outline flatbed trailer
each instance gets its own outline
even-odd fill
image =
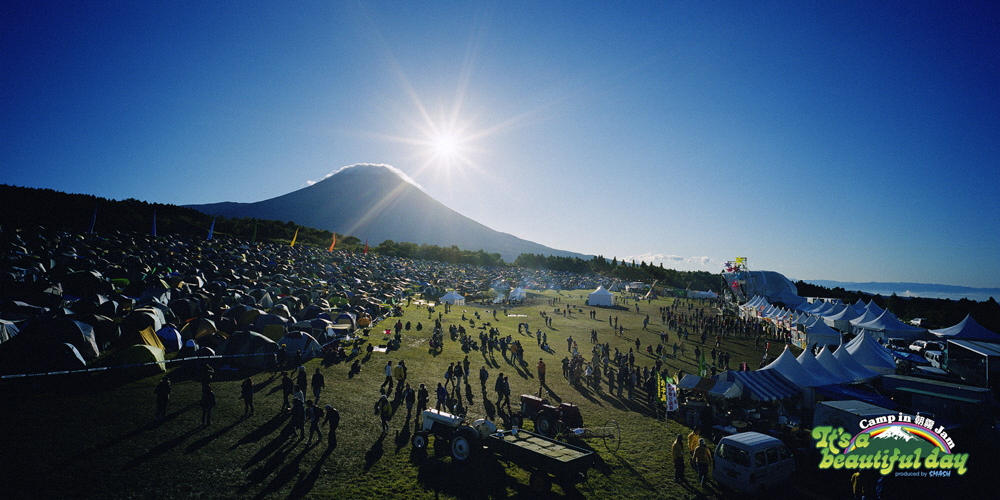
[[[538,491],[549,491],[554,478],[557,483],[563,485],[572,485],[586,480],[587,472],[594,462],[594,452],[535,433],[522,430],[516,432],[508,430],[500,430],[489,435],[485,442],[486,446],[500,458],[531,472],[529,483],[532,488]]]

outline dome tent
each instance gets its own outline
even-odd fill
[[[588,295],[587,304],[591,306],[612,306],[614,301],[612,293],[608,291],[602,285]]]

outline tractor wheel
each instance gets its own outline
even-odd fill
[[[451,439],[451,453],[454,460],[463,462],[471,457],[473,449],[473,444],[468,435],[464,433],[458,433]]]
[[[549,437],[551,437],[553,433],[554,429],[554,425],[552,421],[549,416],[543,415],[539,415],[535,421],[535,431],[539,434]]]
[[[422,431],[417,431],[413,436],[411,440],[411,444],[415,449],[422,450],[426,449],[428,442],[428,436],[426,432]]]
[[[511,423],[512,427],[521,428],[523,424],[523,418],[520,414],[516,414],[511,416]]]
[[[530,474],[529,481],[529,486],[535,491],[541,493],[548,493],[551,489],[552,481],[548,474],[540,471],[534,471]]]

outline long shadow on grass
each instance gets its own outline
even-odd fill
[[[441,493],[463,499],[476,499],[507,498],[507,487],[517,487],[518,483],[507,476],[502,464],[492,456],[482,456],[470,459],[470,463],[454,463],[449,460],[421,455],[414,458],[418,466],[417,481],[427,490],[434,491],[436,496]]]
[[[220,428],[214,432],[190,444],[185,450],[185,454],[189,454],[194,453],[208,444],[231,430],[242,422],[244,420],[240,419],[232,422],[230,425]]]
[[[265,457],[270,456],[266,461],[247,475],[247,483],[240,487],[238,491],[242,494],[246,493],[253,487],[260,484],[285,461],[285,458],[292,452],[296,445],[303,438],[289,439],[291,432],[290,430],[286,433],[284,433],[263,449],[244,466],[245,469],[258,462]],[[267,486],[272,487],[273,483]]]
[[[78,463],[89,456],[117,445],[122,442],[129,440],[142,433],[150,430],[163,424],[164,422],[172,420],[198,405],[198,403],[192,403],[187,406],[167,414],[164,420],[160,422],[152,421],[141,427],[88,450],[84,450],[78,454],[63,461],[58,467],[62,467],[73,464]]]
[[[277,491],[292,480],[299,473],[301,469],[300,465],[305,455],[312,447],[304,447],[292,460],[279,470],[270,483],[253,498],[258,499],[262,499]],[[292,449],[291,446],[283,456],[289,455]]]
[[[383,433],[365,455],[365,463],[364,470],[367,471],[371,469],[374,465],[384,454],[383,444],[386,434]]]
[[[187,439],[198,432],[200,428],[193,428],[187,432],[160,444],[143,454],[127,463],[121,470],[126,471],[136,466],[154,458],[180,445]]]
[[[278,430],[288,417],[287,413],[282,412],[277,414],[262,425],[252,431],[242,438],[236,443],[228,449],[233,450],[240,446],[258,441],[277,430]]]
[[[323,463],[332,453],[335,448],[328,447],[316,462],[310,472],[306,476],[301,476],[292,488],[288,498],[303,498],[313,489],[318,478],[322,470]]]

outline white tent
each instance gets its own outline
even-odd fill
[[[930,333],[943,340],[978,340],[990,342],[1000,342],[1000,336],[977,323],[969,314],[961,322],[951,327],[937,330],[930,330]]]
[[[862,382],[867,380],[865,375],[860,373],[856,373],[847,368],[828,348],[823,348],[815,357],[816,361],[834,376],[839,378],[847,383],[853,383]],[[874,376],[873,372],[870,376]]]
[[[856,375],[856,380],[866,381],[876,377],[880,374],[879,373],[867,368],[857,361],[845,347],[842,345],[833,353],[833,357],[842,364],[844,368]]]
[[[831,327],[842,332],[849,333],[851,330],[851,321],[859,317],[860,313],[853,307],[847,307],[840,312],[836,314],[824,317],[824,322]]]
[[[899,338],[914,340],[927,337],[927,330],[903,323],[889,311],[883,311],[879,317],[871,321],[853,324],[855,333],[867,332],[880,339]]]
[[[461,295],[454,291],[450,291],[438,299],[440,302],[449,304],[454,305],[465,305],[465,298]]]
[[[798,347],[804,350],[811,350],[814,346],[837,345],[841,345],[841,334],[828,326],[822,321],[817,321],[805,327],[805,332],[798,332],[794,335]]]
[[[833,383],[822,379],[807,371],[796,359],[790,350],[790,346],[786,346],[784,351],[775,360],[759,371],[764,371],[773,370],[778,372],[783,376],[794,384],[800,387],[816,387]]]
[[[859,335],[843,346],[851,356],[853,358],[864,367],[881,374],[894,374],[896,370],[896,366],[895,359],[889,350],[880,344],[870,335],[864,333]]]
[[[803,350],[795,360],[809,373],[821,382],[825,382],[821,385],[827,385],[853,382],[853,377],[845,376],[842,374],[835,374],[826,369],[816,358],[810,350]]]
[[[588,295],[588,305],[593,306],[613,306],[613,295],[601,285],[594,291]]]

